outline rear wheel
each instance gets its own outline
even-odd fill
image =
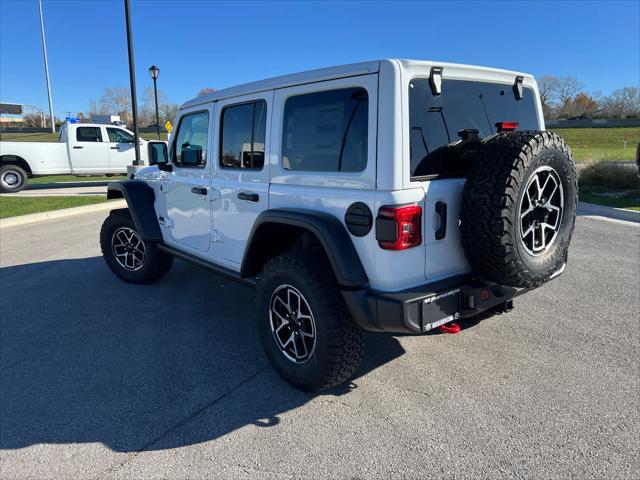
[[[24,169],[16,165],[10,164],[0,167],[0,192],[5,193],[15,193],[21,191],[26,187],[28,178],[27,174]]]
[[[283,378],[302,390],[311,391],[323,390],[344,382],[354,374],[360,364],[364,349],[364,332],[351,318],[332,273],[319,256],[302,253],[291,253],[279,256],[269,261],[262,270],[257,287],[257,326],[264,347],[268,357],[278,372]]]
[[[156,244],[143,241],[127,208],[112,211],[103,224],[100,234],[101,249],[106,263],[113,273],[126,282],[131,283],[150,283],[154,282],[168,272],[173,262],[172,256],[158,249]]]

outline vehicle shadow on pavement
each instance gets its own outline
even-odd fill
[[[177,261],[170,273],[155,285],[127,285],[113,276],[99,257],[28,264],[0,269],[0,325],[2,333],[0,355],[0,449],[16,449],[43,443],[77,443],[100,442],[115,451],[126,452],[172,448],[212,440],[247,425],[269,427],[279,423],[280,415],[308,403],[315,396],[298,391],[277,376],[264,354],[254,324],[254,291]],[[358,378],[405,353],[398,340],[390,336],[372,334],[363,366],[352,381],[322,395],[345,395],[357,386]]]

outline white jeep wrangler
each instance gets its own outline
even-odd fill
[[[577,187],[574,161],[563,139],[545,131],[537,86],[531,75],[493,69],[423,61],[383,60],[305,72],[229,88],[185,103],[180,109],[170,143],[149,142],[149,166],[138,171],[133,180],[109,184],[108,198],[125,197],[130,208],[112,211],[101,229],[101,248],[107,264],[118,277],[132,283],[151,283],[169,271],[174,256],[257,288],[257,326],[267,354],[278,373],[302,390],[321,390],[347,380],[358,368],[364,349],[364,330],[421,334],[454,320],[512,307],[512,298],[549,280],[564,270],[575,218]]]

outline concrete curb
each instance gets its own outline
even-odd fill
[[[114,201],[107,201],[102,203],[43,212],[0,219],[0,228],[5,228],[58,219],[70,217],[93,212],[106,211],[114,209],[126,207],[126,200],[116,200]]]
[[[606,219],[611,219],[636,223],[640,223],[640,212],[636,211],[616,208],[583,202],[578,202],[577,215],[581,216],[598,217],[603,217]]]

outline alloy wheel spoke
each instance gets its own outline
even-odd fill
[[[295,312],[299,312],[300,310],[300,300],[301,302],[299,295],[292,289],[288,289],[287,293],[289,302],[290,310],[293,314],[294,310]],[[292,296],[296,299],[295,303],[293,302],[292,301]]]
[[[547,223],[541,223],[541,225],[543,232],[547,229],[551,230],[555,232],[556,229],[555,226]]]
[[[558,184],[556,182],[554,185],[554,188],[550,195],[547,198],[549,199],[547,203],[550,204],[552,199],[556,192],[558,188]],[[555,183],[555,180],[554,181]]]
[[[540,184],[539,176],[537,174],[534,178],[534,181],[536,185],[537,193],[536,199],[539,200],[542,198],[542,190]]]
[[[301,358],[304,358],[307,354],[307,349],[304,338],[303,337],[299,335],[298,338],[302,347],[303,354],[299,357]],[[294,345],[298,343],[294,341]],[[298,352],[297,346],[296,348],[296,352]]]
[[[540,250],[544,250],[546,247],[546,238],[544,229],[542,224],[538,230],[540,234],[539,242],[538,247]]]
[[[294,341],[294,335],[295,334],[291,333],[286,342],[283,343],[282,348],[286,348],[288,344]]]

